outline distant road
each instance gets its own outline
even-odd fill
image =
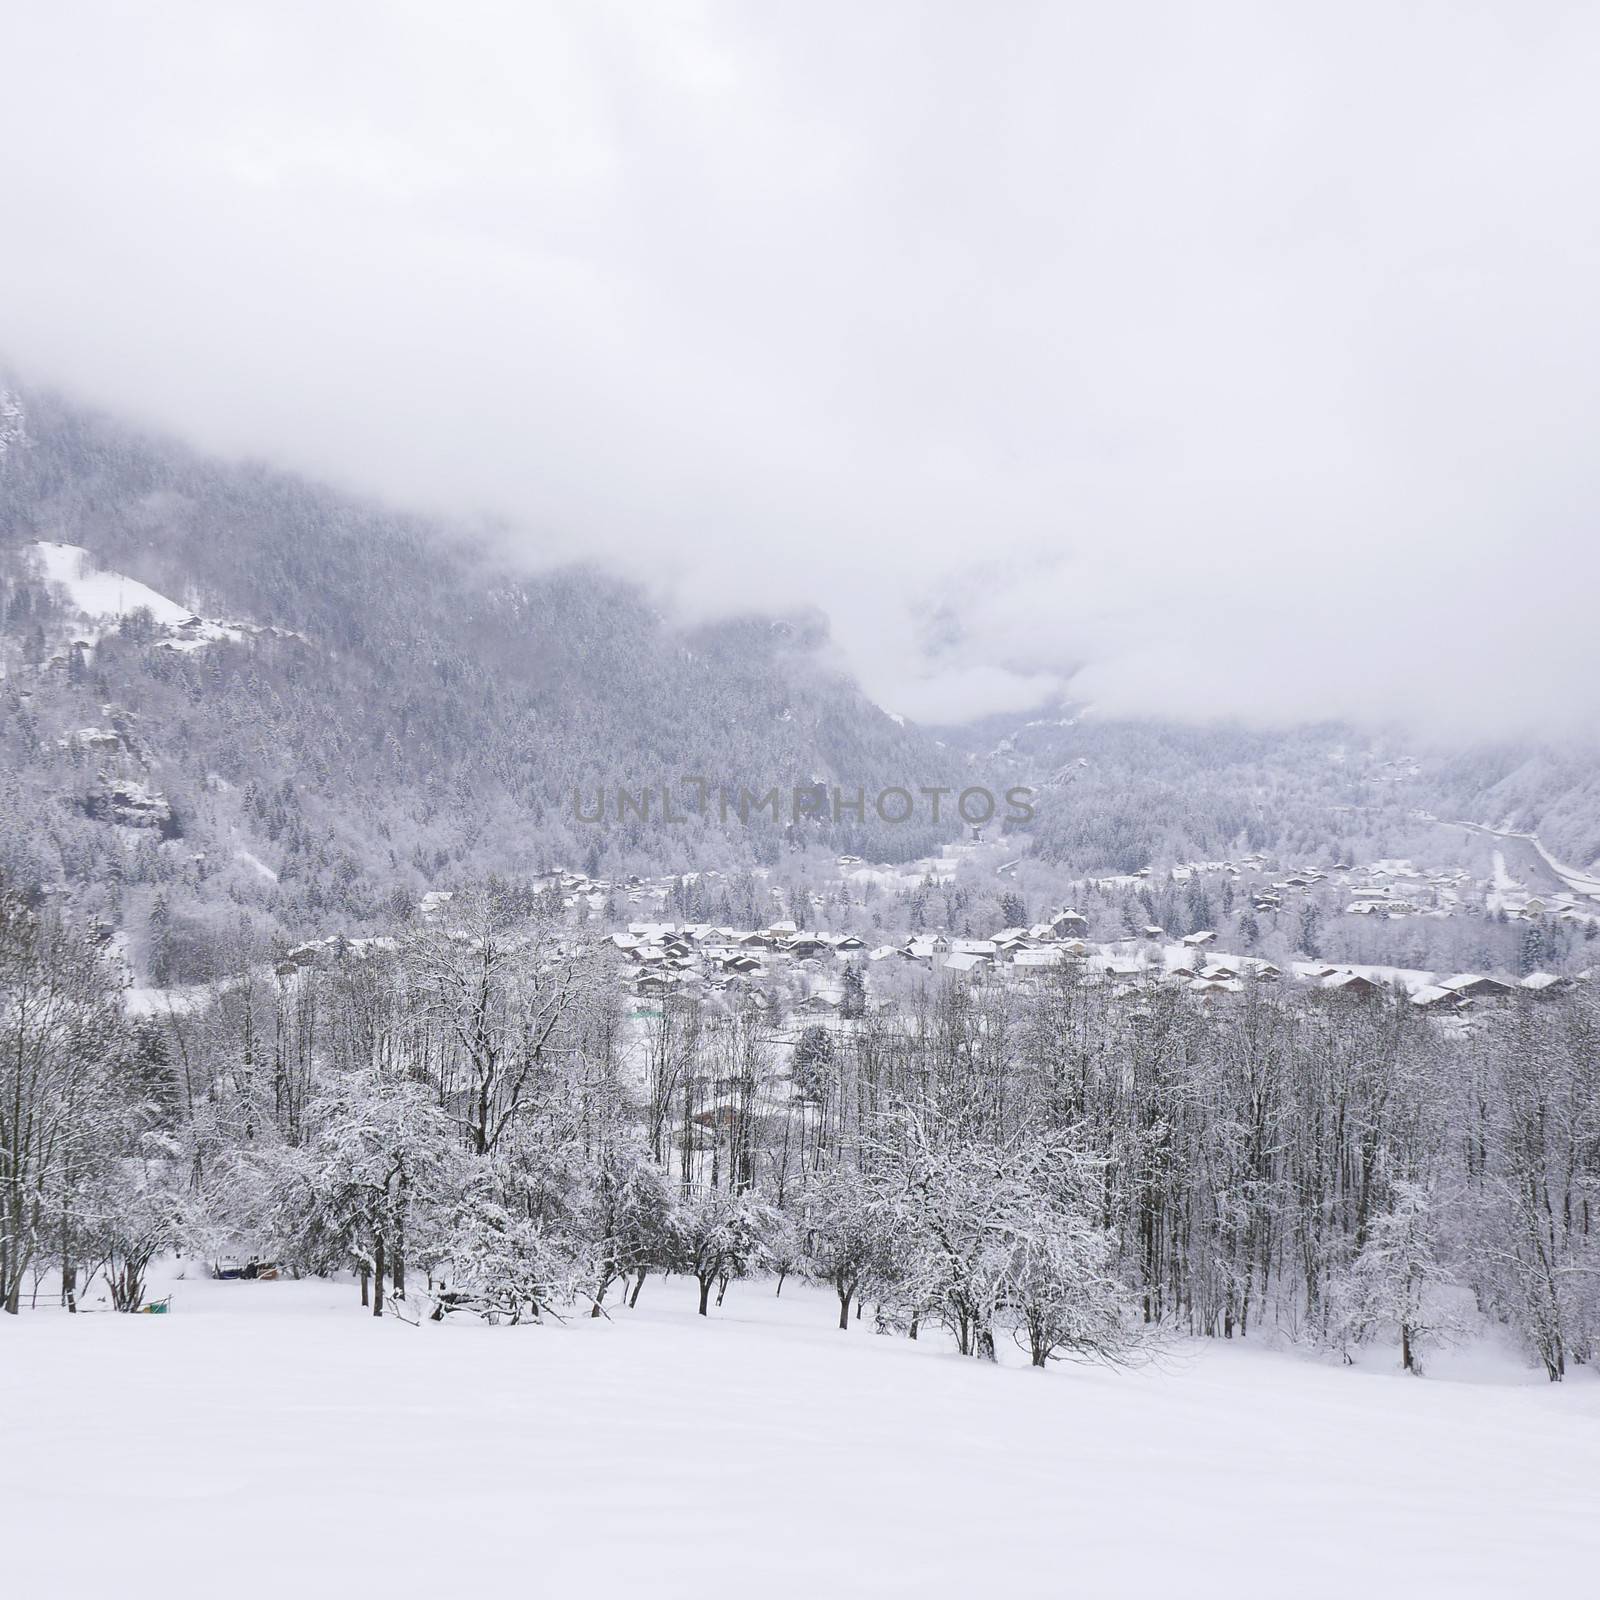
[[[1532,889],[1548,893],[1570,893],[1600,901],[1600,882],[1569,868],[1565,873],[1557,868],[1534,834],[1499,829],[1468,822],[1448,822],[1441,825],[1492,837],[1500,841],[1507,870],[1511,876]]]

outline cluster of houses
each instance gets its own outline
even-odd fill
[[[1001,965],[1015,965],[1020,971],[1091,952],[1078,936],[1087,930],[1087,919],[1074,911],[1063,911],[1032,927],[1003,929],[988,939],[951,938],[941,932],[867,950],[865,941],[851,933],[801,929],[791,920],[778,920],[761,929],[743,930],[706,924],[636,922],[609,939],[624,964],[629,990],[640,996],[661,995],[683,984],[711,991],[747,988],[792,974],[807,973],[810,992],[796,1009],[823,1012],[838,1009],[843,964],[857,960],[865,971],[887,961],[963,975],[981,975]]]
[[[779,969],[808,964],[814,969],[865,950],[865,942],[854,935],[799,929],[792,921],[780,920],[761,930],[741,930],[700,923],[631,923],[626,932],[611,935],[611,942],[629,973],[629,988],[639,996],[661,995],[680,985],[698,986],[714,991],[742,987],[755,980],[775,976]]]
[[[1273,868],[1270,858],[1257,852],[1234,861],[1193,862],[1170,868],[1170,880],[1177,885],[1212,874],[1245,881],[1254,911],[1276,913],[1298,896],[1320,887],[1340,895],[1344,914],[1384,919],[1411,916],[1448,916],[1460,910],[1473,895],[1473,879],[1463,868],[1423,870],[1404,859],[1382,859],[1362,866],[1339,860],[1326,867]],[[1591,920],[1593,915],[1574,893],[1543,895],[1514,891],[1495,894],[1487,904],[1519,920]],[[1148,881],[1147,873],[1130,882]]]
[[[1125,940],[1102,946],[1085,941],[1086,919],[1075,911],[1062,911],[1033,926],[1001,929],[990,938],[959,938],[938,932],[872,948],[854,934],[801,929],[788,920],[755,931],[699,924],[636,923],[610,939],[624,961],[629,989],[638,996],[662,995],[683,984],[709,992],[745,988],[762,1004],[761,987],[804,975],[804,994],[792,1008],[802,1014],[826,1015],[840,1010],[844,966],[854,963],[865,976],[906,966],[968,982],[1025,985],[1049,968],[1072,962],[1090,979],[1117,988],[1170,983],[1203,998],[1241,993],[1248,984],[1290,981],[1342,996],[1378,998],[1400,992],[1425,1011],[1456,1012],[1512,1000],[1520,994],[1543,998],[1562,994],[1578,980],[1537,972],[1519,981],[1470,973],[1442,977],[1430,972],[1295,962],[1284,969],[1265,959],[1213,952],[1216,933],[1206,929],[1167,944]]]

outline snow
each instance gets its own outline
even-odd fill
[[[1535,835],[1527,835],[1529,841],[1553,873],[1565,883],[1570,890],[1579,895],[1600,899],[1600,878],[1560,862],[1550,853]]]
[[[194,613],[147,586],[121,574],[97,569],[89,552],[79,546],[41,541],[30,547],[46,581],[66,589],[71,605],[91,618],[115,618],[129,615],[139,609],[148,609],[158,624],[171,627],[187,621]]]
[[[124,1009],[131,1016],[140,1017],[186,1015],[201,1009],[217,992],[213,984],[199,984],[165,987],[142,985],[132,985],[125,989],[122,996]]]
[[[253,634],[268,634],[279,637],[301,637],[286,630],[205,619],[141,582],[114,571],[98,569],[90,551],[74,545],[42,541],[28,546],[46,582],[64,589],[71,605],[85,617],[105,623],[143,609],[148,610],[157,625],[171,635],[156,641],[156,648],[185,655],[222,640],[241,642]]]
[[[0,1328],[1,1508],[9,1592],[24,1595],[113,1590],[121,1596],[445,1595],[952,1596],[1137,1594],[1458,1597],[1586,1591],[1600,1555],[1592,1488],[1600,1478],[1600,1386],[1585,1370],[1552,1387],[1487,1351],[1421,1380],[1389,1372],[1387,1356],[1355,1370],[1240,1346],[1180,1345],[1161,1363],[1137,1369],[987,1367],[935,1345],[835,1329],[831,1297],[794,1284],[735,1283],[721,1312],[697,1319],[688,1282],[651,1280],[636,1312],[542,1328],[377,1321],[358,1312],[350,1284],[179,1282],[168,1317],[31,1313]]]
[[[274,870],[248,850],[239,847],[235,852],[235,858],[244,865],[252,869],[267,881],[277,883],[278,875]]]

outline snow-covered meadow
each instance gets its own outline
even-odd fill
[[[11,1595],[426,1595],[1097,1596],[1127,1594],[1465,1596],[1588,1592],[1600,1567],[1600,1386],[1584,1371],[1553,1387],[1507,1356],[1440,1355],[1425,1380],[1393,1373],[1388,1352],[1350,1370],[1288,1352],[1177,1342],[1160,1362],[1133,1370],[964,1361],[942,1344],[836,1330],[832,1297],[801,1285],[736,1284],[711,1318],[697,1318],[692,1282],[651,1280],[636,1311],[560,1325],[492,1327],[467,1319],[417,1326],[360,1314],[350,1283],[178,1281],[167,1317],[25,1313],[0,1331],[0,1507]]]

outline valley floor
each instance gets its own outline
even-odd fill
[[[720,1596],[1364,1595],[1426,1597],[1590,1592],[1600,1563],[1600,1383],[1586,1372],[1555,1388],[1508,1363],[1456,1358],[1422,1381],[1389,1373],[1385,1356],[1356,1371],[1264,1350],[1182,1344],[1145,1369],[982,1367],[933,1344],[836,1330],[831,1298],[799,1285],[735,1284],[722,1311],[699,1320],[690,1283],[650,1280],[636,1312],[554,1326],[410,1325],[360,1315],[350,1284],[178,1282],[168,1317],[28,1313],[0,1328],[0,1521],[6,1593],[21,1596]]]

